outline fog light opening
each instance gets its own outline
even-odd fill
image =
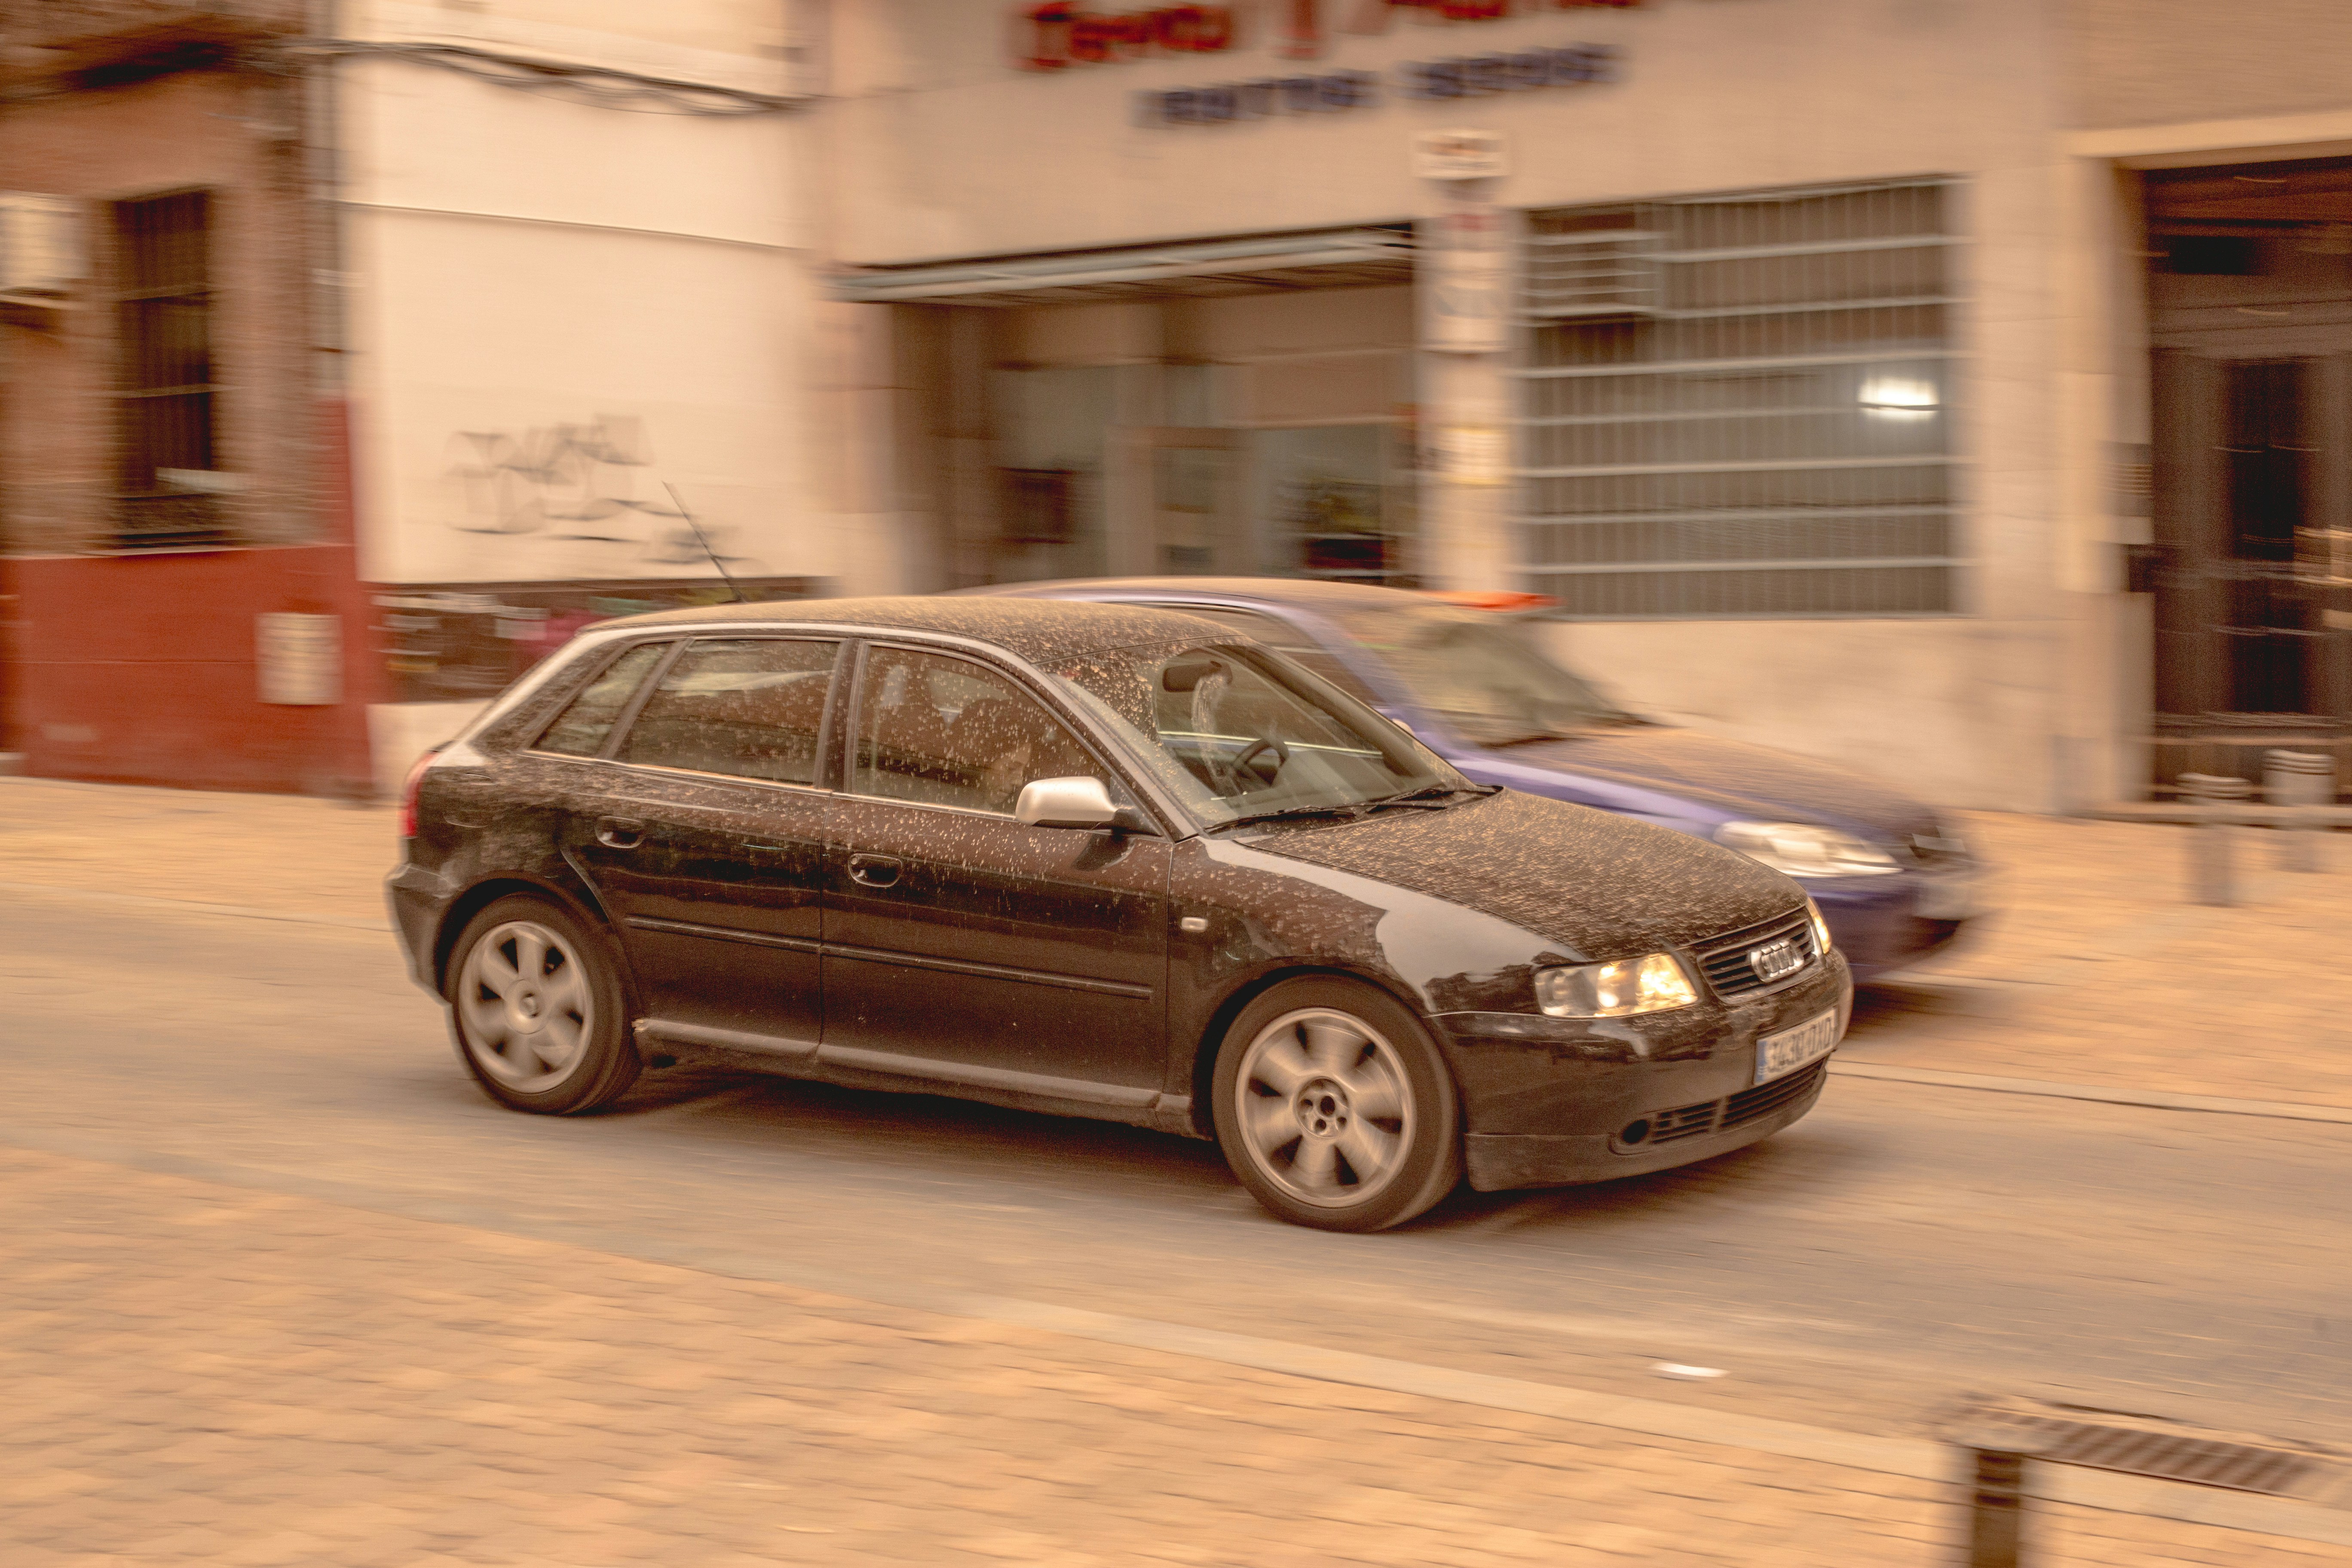
[[[1636,1146],[1645,1142],[1651,1134],[1651,1122],[1645,1118],[1634,1121],[1622,1129],[1618,1136],[1620,1143],[1628,1147]]]

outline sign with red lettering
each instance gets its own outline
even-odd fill
[[[1028,0],[1013,15],[1013,57],[1023,68],[1050,72],[1078,65],[1115,63],[1169,54],[1222,53],[1243,47],[1242,7],[1230,4],[1166,5],[1113,14],[1087,11],[1072,0]],[[1517,15],[1602,8],[1639,8],[1649,0],[1328,0],[1330,10],[1346,12],[1340,30],[1359,36],[1385,33],[1399,12],[1412,13],[1421,20],[1457,23],[1497,21]],[[1283,58],[1319,58],[1327,47],[1327,0],[1273,0],[1275,53]]]
[[[1068,0],[1045,0],[1026,5],[1016,14],[1015,51],[1017,64],[1033,70],[1057,70],[1072,66],[1136,59],[1157,54],[1224,53],[1237,46],[1239,29],[1233,6],[1224,5],[1179,5],[1114,15],[1085,11]]]

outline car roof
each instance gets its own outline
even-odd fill
[[[1415,591],[1364,584],[1305,578],[1187,576],[1075,579],[1002,584],[957,591],[948,597],[1056,598],[1070,593],[1164,594],[1247,600],[1328,611],[1392,609],[1407,606],[1428,607],[1433,601]]]
[[[942,634],[990,643],[1031,662],[1049,664],[1107,648],[1182,639],[1233,642],[1237,636],[1231,628],[1176,611],[1118,604],[1089,603],[1060,599],[941,595],[910,595],[799,600],[726,605],[661,611],[604,623],[600,630],[656,628],[673,624],[751,628],[820,624],[874,630]]]

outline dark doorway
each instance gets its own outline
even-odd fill
[[[2352,739],[2352,579],[2341,574],[2352,525],[2352,160],[2150,173],[2146,178],[2153,363],[2158,740],[2158,784],[2189,769],[2258,775],[2263,748],[2339,750]]]

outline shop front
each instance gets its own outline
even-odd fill
[[[2060,417],[2055,56],[2041,5],[2009,0],[1949,13],[1870,0],[1654,0],[1640,5],[1178,6],[1199,26],[1025,3],[1008,11],[907,0],[838,63],[834,295],[891,312],[889,446],[937,586],[1111,574],[1268,574],[1450,588],[1534,590],[1554,602],[1538,633],[1633,707],[1739,737],[1855,763],[1954,804],[2043,805],[2130,774],[2115,659],[2071,657],[2114,642],[2122,584],[2062,575],[2060,556],[2107,549],[2108,521],[2061,521],[2069,473],[2100,436]]]
[[[949,576],[954,585],[1137,573],[1302,575],[1403,584],[1416,580],[1414,335],[1410,231],[1392,226],[893,270],[847,283],[859,298],[895,305],[894,336],[912,389],[899,413],[900,454],[937,495]]]

